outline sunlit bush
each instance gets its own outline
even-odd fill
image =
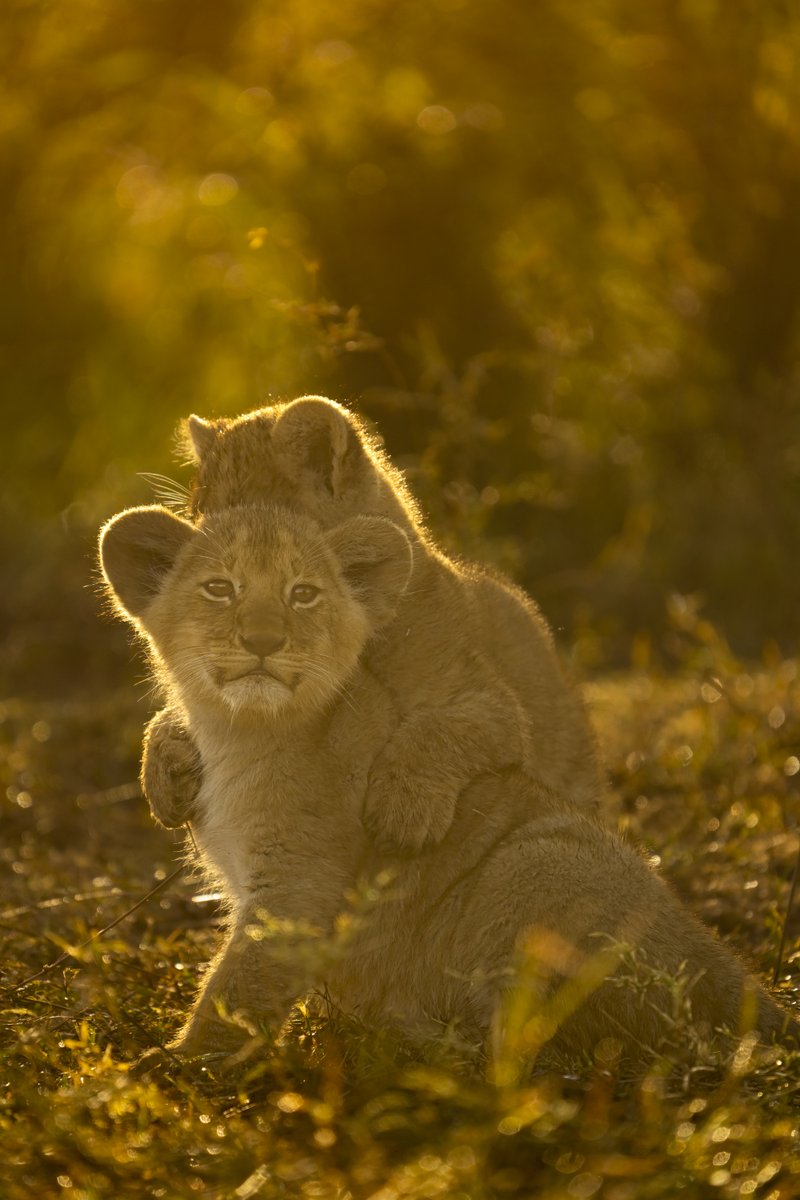
[[[187,412],[226,413],[312,390],[350,399],[380,426],[450,544],[512,569],[560,624],[619,637],[660,622],[666,590],[701,591],[738,644],[756,650],[767,635],[796,640],[796,594],[784,580],[800,549],[800,408],[797,383],[800,228],[798,72],[800,15],[778,2],[746,0],[733,11],[719,0],[480,2],[476,0],[298,2],[290,5],[74,0],[67,8],[12,0],[4,10],[4,317],[11,336],[3,365],[15,440],[9,478],[12,504],[45,515],[81,500],[94,515],[147,492],[129,482],[139,470],[170,470],[170,431]]]

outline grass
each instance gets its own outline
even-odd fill
[[[581,1074],[541,1073],[524,1084],[492,1084],[479,1072],[460,1068],[454,1052],[423,1063],[402,1047],[340,1019],[320,1020],[299,1009],[286,1040],[243,1066],[234,1078],[176,1068],[157,1080],[133,1077],[128,1066],[144,1048],[167,1041],[185,1012],[217,937],[215,905],[183,874],[171,880],[101,936],[88,941],[167,879],[177,863],[175,838],[152,825],[135,781],[142,712],[131,689],[100,695],[90,690],[68,700],[7,699],[0,709],[5,877],[0,923],[4,946],[1,1200],[155,1197],[348,1197],[355,1199],[536,1197],[540,1200],[636,1200],[654,1197],[749,1197],[771,1200],[800,1196],[800,1075],[798,1058],[761,1050],[745,1038],[732,1063],[722,1068],[703,1055],[654,1066],[643,1079],[621,1078],[613,1062],[598,1060]],[[797,850],[800,809],[800,670],[777,655],[753,668],[738,662],[715,631],[684,600],[672,609],[672,669],[654,669],[640,643],[636,670],[593,682],[587,692],[612,783],[607,817],[646,846],[684,900],[750,961],[765,983],[772,974]],[[800,970],[800,913],[790,923],[778,992],[797,1011]]]

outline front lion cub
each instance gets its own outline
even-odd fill
[[[485,1039],[509,990],[531,1015],[528,1051],[535,1055],[544,1043],[569,1054],[590,1052],[600,1039],[615,1038],[632,1054],[655,1049],[673,1030],[671,980],[684,973],[694,1018],[711,1029],[723,1023],[736,1030],[748,994],[750,1019],[764,1035],[782,1031],[789,1020],[724,948],[689,915],[635,852],[515,767],[472,779],[445,835],[420,855],[394,857],[392,883],[340,948],[321,964],[304,953],[303,938],[332,932],[360,880],[375,879],[388,865],[365,832],[360,810],[370,781],[367,747],[384,743],[398,719],[393,699],[364,668],[408,591],[413,554],[406,533],[384,518],[356,517],[328,529],[287,508],[245,506],[207,516],[196,526],[158,507],[129,510],[110,521],[101,535],[102,570],[119,611],[146,637],[154,666],[203,759],[202,783],[194,802],[194,830],[205,867],[223,888],[229,907],[229,933],[175,1047],[185,1055],[233,1049],[253,1023],[281,1024],[294,1001],[323,982],[336,1005],[371,1022],[400,1026],[421,1041],[450,1022]],[[630,945],[654,974],[633,987],[620,972],[620,942]],[[364,743],[341,738],[336,725],[343,713],[351,715]],[[298,931],[296,948],[272,936],[274,928]]]
[[[119,611],[147,637],[154,669],[203,758],[202,783],[194,801],[193,829],[205,870],[226,895],[230,916],[230,936],[209,974],[193,1015],[176,1044],[188,1054],[210,1046],[232,1030],[215,1015],[218,1003],[279,1021],[309,984],[291,963],[271,961],[268,945],[249,936],[247,929],[267,911],[271,919],[298,922],[323,933],[331,931],[346,894],[366,864],[367,842],[360,812],[366,774],[363,747],[351,744],[344,755],[334,726],[340,708],[354,713],[366,737],[380,724],[382,738],[396,716],[387,699],[359,678],[359,659],[365,646],[392,618],[411,574],[411,549],[404,533],[385,519],[357,517],[325,532],[297,513],[263,508],[236,508],[194,525],[157,506],[123,512],[105,527],[101,540],[102,569]]]
[[[188,427],[198,464],[194,516],[253,502],[278,502],[308,513],[326,529],[361,512],[388,518],[404,530],[413,548],[413,574],[394,622],[368,650],[364,666],[393,697],[399,713],[397,725],[373,759],[364,812],[365,823],[381,845],[413,851],[440,841],[452,824],[459,794],[479,774],[520,765],[569,806],[593,812],[604,791],[591,734],[579,699],[563,678],[546,624],[530,601],[520,591],[474,567],[459,566],[444,556],[424,534],[403,481],[352,413],[320,397],[308,397],[231,420],[189,419]],[[146,737],[141,781],[156,817],[168,826],[188,820],[201,769],[193,744],[175,714],[168,711],[155,717]]]

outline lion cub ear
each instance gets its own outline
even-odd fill
[[[124,615],[134,618],[141,616],[160,589],[180,550],[197,532],[193,525],[160,506],[146,506],[127,510],[113,517],[101,530],[99,544],[100,564],[108,588]]]
[[[288,405],[275,424],[273,435],[273,448],[284,460],[289,473],[310,472],[324,489],[337,499],[352,483],[364,456],[354,418],[339,405],[323,397],[310,396],[301,398]]]
[[[400,600],[409,583],[413,565],[413,552],[409,540],[400,528],[384,518],[360,516],[338,525],[325,536],[339,561],[344,575],[355,596],[368,612],[375,630],[387,624],[393,619]]]
[[[209,455],[216,443],[220,431],[217,424],[193,414],[185,420],[180,431],[182,435],[180,440],[196,462],[200,462]]]

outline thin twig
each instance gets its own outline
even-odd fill
[[[68,895],[48,898],[31,904],[7,910],[0,913],[0,922],[5,922],[10,918],[33,913],[37,911],[61,906],[66,904],[81,903],[95,899],[108,899],[125,895],[131,895],[136,893],[124,892],[116,887]]]
[[[21,989],[63,963],[70,958],[76,958],[79,952],[107,933],[140,908],[174,879],[183,871],[183,867],[179,866],[118,917],[79,945],[69,949],[53,961],[43,966],[35,973],[16,985],[16,990]]]
[[[797,857],[794,868],[783,924],[777,959],[772,979],[773,985],[777,984],[782,966],[783,956],[787,938],[789,923],[794,903],[794,899],[800,874],[800,841],[799,839]]]

